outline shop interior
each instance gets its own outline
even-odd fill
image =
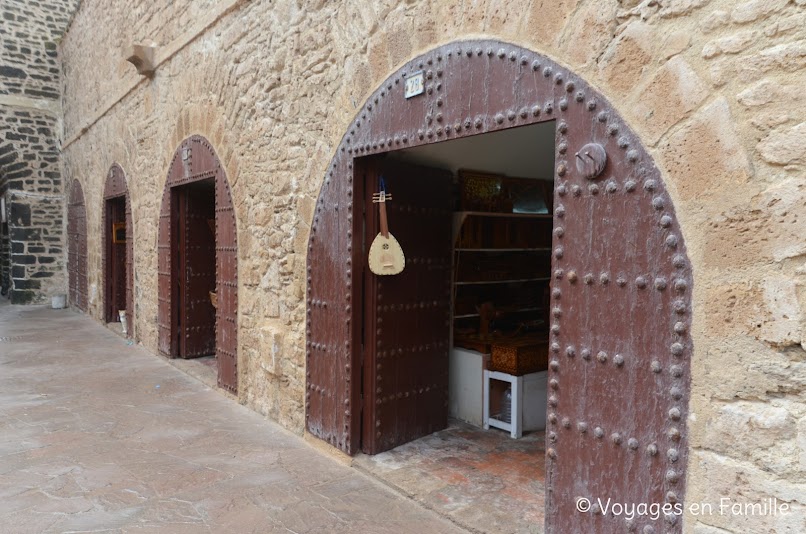
[[[485,532],[541,532],[544,513],[546,390],[552,228],[553,173],[555,148],[555,123],[548,122],[391,152],[387,157],[409,164],[450,171],[454,186],[452,241],[451,334],[448,370],[448,428],[378,454],[357,456],[355,464],[465,526]],[[394,212],[390,213],[389,225],[394,225]]]
[[[106,200],[106,254],[105,321],[112,324],[113,328],[122,328],[125,323],[126,303],[126,218],[125,214],[126,204],[126,196],[120,196]]]

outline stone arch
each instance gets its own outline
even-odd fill
[[[351,122],[329,166],[316,205],[309,239],[307,272],[306,427],[310,433],[351,454],[359,450],[361,398],[361,288],[363,264],[361,208],[352,205],[358,189],[353,180],[354,158],[547,121],[556,121],[554,227],[551,292],[553,313],[550,338],[550,385],[547,439],[547,532],[620,532],[631,528],[680,532],[681,517],[640,518],[625,526],[623,519],[575,510],[576,497],[608,496],[620,502],[683,502],[689,437],[686,423],[690,385],[692,271],[675,210],[658,168],[636,134],[602,95],[576,74],[541,54],[516,45],[492,40],[471,40],[442,45],[404,64],[373,92]],[[406,78],[421,71],[424,78],[423,96],[404,98]],[[595,154],[594,172],[576,154]]]
[[[106,322],[111,321],[108,312],[111,282],[108,278],[108,263],[110,255],[110,249],[112,245],[111,224],[108,218],[107,201],[123,197],[125,204],[125,253],[126,257],[125,266],[125,292],[127,332],[128,336],[134,338],[133,327],[134,323],[133,280],[133,254],[134,232],[132,213],[131,199],[124,170],[118,163],[113,163],[107,174],[103,193],[102,220],[102,226],[103,244],[101,248],[102,258],[102,271],[104,279],[104,313]]]
[[[158,235],[158,331],[159,351],[171,357],[175,356],[174,335],[174,326],[172,322],[172,248],[171,243],[173,211],[172,206],[172,188],[212,178],[215,185],[215,235],[216,291],[218,303],[215,315],[215,350],[218,361],[218,385],[236,394],[238,381],[237,366],[238,291],[237,264],[237,230],[236,217],[229,183],[222,163],[210,142],[202,136],[193,135],[181,142],[175,152],[170,165],[162,197]]]
[[[240,175],[240,171],[234,149],[237,145],[230,126],[226,122],[224,115],[214,105],[192,104],[183,108],[179,113],[171,135],[166,142],[165,153],[172,159],[178,146],[191,136],[198,135],[208,139],[212,146],[216,147],[217,155],[226,175],[230,187],[235,187]],[[170,162],[166,161],[166,168]]]
[[[69,301],[71,305],[84,312],[88,310],[87,239],[87,215],[83,189],[78,179],[74,179],[71,184],[68,205],[68,269]]]

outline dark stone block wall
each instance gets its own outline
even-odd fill
[[[61,130],[61,63],[58,54],[58,41],[64,33],[79,0],[3,0],[0,4],[0,196],[5,199],[7,220],[0,225],[0,294],[7,296],[15,303],[41,302],[51,295],[66,292],[65,193],[61,170],[60,152]]]
[[[0,5],[0,28],[2,28],[0,64],[0,94],[22,95],[27,97],[57,100],[61,97],[60,85],[61,71],[57,50],[57,41],[63,36],[78,0],[4,0]]]

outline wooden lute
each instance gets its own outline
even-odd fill
[[[380,231],[370,246],[368,259],[370,271],[377,275],[393,275],[401,273],[405,266],[405,256],[397,240],[389,231],[386,207],[386,202],[392,200],[392,196],[386,193],[384,180],[381,176],[380,183],[380,191],[373,194],[373,203],[377,203],[379,207]]]

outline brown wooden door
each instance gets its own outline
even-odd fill
[[[575,107],[558,124],[558,146],[576,161],[559,161],[555,189],[552,300],[547,442],[547,531],[553,533],[680,532],[681,516],[672,512],[629,518],[611,513],[606,503],[640,503],[666,505],[669,511],[683,499],[686,452],[685,422],[687,409],[689,333],[691,273],[671,203],[656,169],[635,150],[624,150],[632,140],[625,128],[617,138],[603,128],[586,128],[584,121],[591,115],[585,107]],[[597,153],[602,167],[591,172]]]
[[[175,333],[175,320],[174,322],[176,288],[173,282],[174,263],[177,259],[172,252],[175,248],[174,239],[176,235],[176,229],[172,230],[174,199],[170,185],[166,184],[162,196],[158,233],[157,255],[158,275],[158,322],[158,347],[160,352],[170,357],[175,357],[177,352],[177,346],[174,339]],[[173,159],[169,181],[177,166],[177,158]]]
[[[216,286],[218,306],[216,310],[216,355],[218,362],[218,385],[233,393],[237,393],[237,288],[237,231],[235,214],[228,183],[223,177],[218,177],[215,184],[215,254],[218,275]]]
[[[214,193],[211,182],[203,186],[193,185],[174,188],[177,199],[177,224],[178,232],[175,253],[178,259],[176,276],[179,306],[176,314],[179,351],[178,356],[184,358],[191,358],[215,354],[215,310],[212,305],[209,293],[216,288],[215,245],[214,227],[211,223],[215,217]]]
[[[86,209],[83,192],[80,182],[73,180],[68,207],[68,272],[69,298],[70,304],[82,311],[87,311],[88,301],[87,260],[87,236]]]
[[[127,193],[125,197],[125,222],[126,226],[125,263],[125,307],[127,311],[127,332],[129,337],[134,338],[134,262],[133,258],[134,250],[133,246],[134,242],[134,236],[133,221],[130,196]]]
[[[363,452],[374,454],[385,451],[446,427],[448,410],[448,374],[450,322],[452,183],[450,172],[404,164],[390,160],[380,162],[368,162],[365,175],[366,251],[379,230],[377,205],[372,204],[372,193],[377,191],[381,175],[393,200],[387,204],[390,232],[397,238],[406,256],[406,267],[400,275],[378,277],[365,268],[364,341],[364,379]]]

